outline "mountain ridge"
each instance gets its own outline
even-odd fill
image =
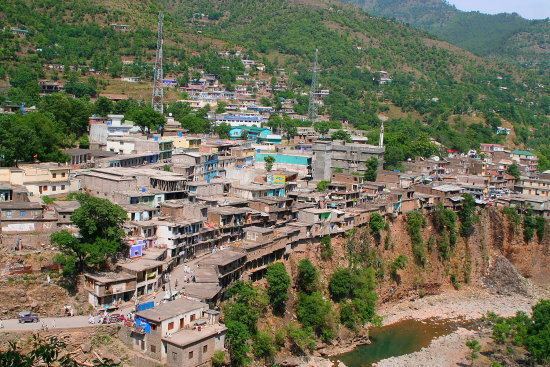
[[[534,20],[528,20],[515,13],[484,14],[478,11],[462,11],[442,0],[430,0],[426,1],[412,0],[341,0],[345,3],[351,3],[359,6],[375,15],[398,20],[429,32],[456,45],[469,50],[481,56],[498,57],[524,66],[537,68],[542,72],[549,68],[550,28],[548,19]]]

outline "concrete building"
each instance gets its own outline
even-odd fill
[[[384,147],[376,146],[365,144],[350,144],[340,141],[316,141],[313,145],[313,156],[312,171],[314,180],[330,180],[334,169],[348,173],[355,172],[363,176],[367,168],[367,161],[371,158],[376,158],[380,167],[382,167],[385,151]]]
[[[34,164],[20,164],[19,167],[4,168],[0,168],[0,183],[25,186],[30,196],[40,197],[44,195],[54,196],[67,193],[71,191],[71,184],[69,177],[71,171],[70,166],[58,163],[38,163]]]

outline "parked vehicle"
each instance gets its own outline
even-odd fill
[[[18,319],[19,323],[36,323],[40,320],[39,319],[38,315],[33,313],[29,311],[23,311],[18,314]]]

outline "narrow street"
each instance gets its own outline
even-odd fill
[[[17,319],[2,320],[3,328],[0,329],[0,332],[17,331],[40,331],[45,324],[48,330],[55,329],[80,328],[87,327],[95,327],[100,325],[98,324],[90,324],[88,321],[89,316],[73,316],[73,317],[41,318],[39,322],[35,323],[19,323]]]

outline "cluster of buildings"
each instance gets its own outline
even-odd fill
[[[32,163],[0,169],[0,237],[2,245],[17,250],[48,245],[50,234],[60,229],[77,232],[70,216],[80,205],[67,194],[79,192],[106,199],[121,206],[128,213],[125,225],[125,256],[108,271],[84,274],[84,284],[90,304],[99,309],[122,309],[129,304],[136,307],[135,320],[121,330],[121,338],[145,358],[173,366],[199,366],[209,361],[216,350],[223,349],[226,330],[215,308],[229,286],[237,280],[256,280],[262,278],[268,265],[315,243],[325,236],[337,236],[367,224],[373,212],[391,218],[415,210],[430,211],[439,204],[456,210],[460,208],[464,192],[473,195],[478,205],[531,207],[536,214],[550,218],[550,172],[537,174],[534,168],[537,159],[528,151],[508,151],[497,145],[482,145],[482,157],[459,156],[435,157],[405,162],[403,172],[383,171],[382,166],[385,150],[382,136],[379,145],[370,145],[365,137],[352,136],[351,142],[323,139],[313,129],[301,128],[294,140],[283,146],[264,127],[238,126],[233,129],[228,140],[186,134],[170,117],[163,135],[144,136],[120,115],[110,115],[105,118],[91,117],[90,122],[90,149],[67,149],[68,164]],[[379,165],[376,182],[364,181],[370,158],[376,158]],[[505,172],[513,162],[521,168],[522,176],[517,180]],[[267,172],[265,160],[269,156],[274,158],[273,168]],[[317,189],[319,181],[325,181],[326,189]]]

